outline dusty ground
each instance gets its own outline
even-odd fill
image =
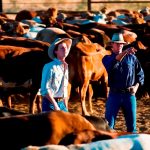
[[[150,99],[139,99],[141,100],[137,100],[137,126],[138,132],[150,132]],[[99,98],[97,101],[93,100],[93,108],[94,112],[93,114],[97,116],[101,116],[104,117],[105,105],[106,100],[103,98]],[[12,103],[12,107],[17,110],[25,112],[28,112],[28,99],[24,100],[24,98],[19,98],[19,102],[18,100],[13,100]],[[70,101],[69,102],[69,111],[72,112],[81,114],[81,105],[79,100],[72,100]],[[121,111],[120,111],[117,118],[115,129],[118,131],[125,131],[126,129],[125,125],[124,118]]]

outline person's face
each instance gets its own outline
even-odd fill
[[[69,52],[67,46],[68,45],[64,42],[63,42],[59,44],[58,47],[58,48],[55,52],[57,56],[58,59],[63,60],[67,57]]]
[[[112,45],[112,51],[116,54],[117,54],[121,53],[124,45],[123,43],[117,43],[113,42]]]

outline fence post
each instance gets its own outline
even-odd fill
[[[3,12],[2,5],[2,0],[0,0],[0,12],[2,13]]]
[[[91,11],[91,0],[89,0],[87,1],[88,7],[88,11]]]

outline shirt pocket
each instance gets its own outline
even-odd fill
[[[124,69],[126,70],[124,71],[130,74],[132,74],[133,73],[134,65],[135,64],[131,63],[128,62],[125,66]]]
[[[59,74],[55,74],[54,79],[55,84],[58,85],[61,83],[62,79],[61,80],[62,76]]]

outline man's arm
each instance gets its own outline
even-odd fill
[[[121,61],[122,61],[122,60],[126,55],[131,54],[135,54],[135,53],[137,50],[135,48],[131,47],[132,48],[127,48],[129,49],[125,50],[121,53],[116,56],[116,60]]]

